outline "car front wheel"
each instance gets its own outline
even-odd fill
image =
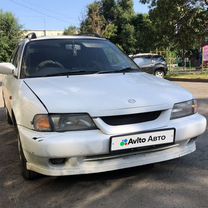
[[[21,169],[22,175],[25,179],[29,180],[33,180],[40,177],[41,175],[37,173],[27,169],[27,162],[23,152],[22,147],[19,136],[18,134],[18,144],[19,156],[21,164]]]
[[[6,116],[7,122],[8,124],[13,125],[13,122],[11,118],[7,109],[6,110]]]
[[[164,78],[165,74],[165,72],[164,71],[160,69],[161,70],[156,70],[154,74],[155,76],[160,78]]]

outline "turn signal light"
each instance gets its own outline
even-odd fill
[[[51,131],[51,127],[48,115],[36,115],[33,120],[34,129],[38,131]]]

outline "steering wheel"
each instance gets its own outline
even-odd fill
[[[60,68],[64,68],[64,66],[60,63],[56,61],[50,60],[47,60],[40,62],[37,67],[37,71],[39,71],[47,67],[48,65],[48,67],[52,66],[53,67],[57,67],[58,66]]]

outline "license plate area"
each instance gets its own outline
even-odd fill
[[[151,148],[151,146],[156,146],[168,144],[174,144],[175,142],[175,131],[177,131],[173,128],[169,129],[168,129],[149,131],[136,133],[132,134],[128,134],[124,135],[114,136],[110,138],[110,152],[118,152],[123,151],[121,152],[127,151],[134,150],[142,148]]]

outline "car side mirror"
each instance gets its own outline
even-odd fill
[[[15,74],[16,70],[16,68],[13,64],[9,63],[0,63],[0,74],[10,75],[11,74]]]

